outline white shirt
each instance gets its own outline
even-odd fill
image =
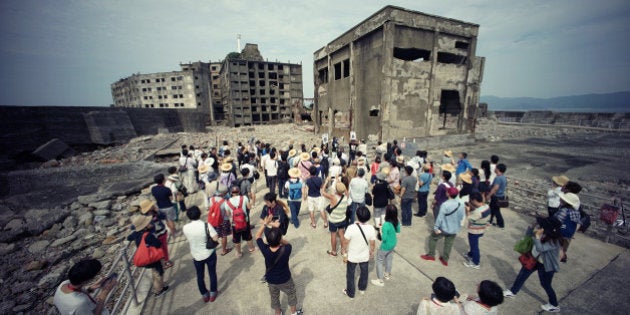
[[[265,160],[264,167],[264,168],[267,172],[267,176],[277,176],[277,172],[278,168],[277,161],[274,159],[268,158]]]
[[[489,182],[491,186],[493,182],[496,177],[496,172],[495,174],[496,166],[498,165],[490,163],[490,175]]]
[[[184,225],[182,230],[190,246],[191,254],[194,260],[198,261],[202,261],[208,258],[214,251],[214,249],[206,249],[206,242],[207,238],[205,230],[205,224],[200,220],[196,220]],[[211,237],[217,236],[217,234],[213,227],[208,224],[208,231]]]
[[[337,165],[336,165],[329,167],[329,176],[333,178],[334,178],[338,177],[341,173],[342,171],[342,167]]]
[[[365,241],[357,224],[351,224],[346,230],[344,234],[344,238],[349,241],[347,250],[348,252],[348,261],[355,263],[368,262],[369,260],[369,241],[376,241],[376,234],[375,230],[373,226],[368,224],[362,224],[361,227],[368,243],[367,245]]]
[[[242,170],[246,168],[250,169],[249,170],[249,173],[247,177],[245,178],[252,178],[256,169],[254,166],[248,163],[244,163],[246,164],[242,164],[240,169]]]
[[[560,198],[559,193],[561,192],[562,188],[563,187],[556,187],[552,189],[549,189],[547,193],[548,199],[548,207],[555,208],[559,208],[560,206]]]
[[[214,158],[210,157],[208,157],[202,162],[212,170],[212,165],[213,165],[215,161]]]
[[[353,202],[358,203],[365,203],[365,195],[368,191],[368,182],[364,178],[356,177],[350,181],[349,186],[349,195]]]
[[[53,302],[61,315],[72,315],[93,314],[97,306],[90,298],[87,293],[79,292],[64,293],[61,288],[69,283],[69,280],[65,280],[59,285],[55,292]],[[109,315],[109,311],[104,307],[102,314]]]

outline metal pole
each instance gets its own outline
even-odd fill
[[[140,304],[140,302],[137,296],[136,292],[136,288],[130,268],[131,267],[126,254],[127,249],[126,247],[122,249],[122,255],[126,258],[124,259],[125,265],[125,270],[129,278],[129,282],[131,283],[131,292],[133,296],[136,303],[136,304]]]

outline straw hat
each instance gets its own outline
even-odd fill
[[[152,220],[152,216],[138,215],[132,219],[132,223],[136,231],[140,231],[145,229],[151,222]]]
[[[303,161],[308,161],[310,159],[310,155],[306,152],[302,152],[300,155],[300,160]]]
[[[220,167],[221,171],[224,172],[228,172],[232,171],[233,165],[230,163],[223,163]]]
[[[361,158],[357,160],[357,165],[362,166],[364,166],[366,162],[365,159]]]
[[[318,155],[321,151],[322,150],[318,147],[314,147],[312,150],[312,152],[316,152]]]
[[[294,149],[292,149],[288,152],[288,156],[290,157],[294,157],[297,153],[298,152]]]
[[[143,214],[145,214],[151,210],[155,206],[155,202],[152,201],[148,199],[146,199],[140,202],[140,212]]]
[[[459,175],[460,179],[465,183],[470,184],[472,183],[472,175],[468,172],[467,172]]]
[[[431,168],[429,164],[424,164],[423,166],[423,170],[428,172],[428,170],[429,172]]]
[[[386,176],[388,176],[390,172],[390,168],[388,167],[383,167],[380,172],[384,174]]]
[[[339,194],[344,194],[346,191],[347,190],[345,185],[341,182],[337,182],[335,186],[336,192]]]
[[[289,176],[292,178],[299,178],[301,175],[301,171],[297,168],[291,168],[288,172]]]
[[[448,157],[452,157],[452,153],[453,154],[451,150],[446,150],[445,152],[444,150],[444,155]]]
[[[208,165],[204,164],[201,164],[198,168],[199,173],[202,174],[208,173],[209,169]]]
[[[455,168],[452,164],[448,163],[441,165],[442,171],[448,171],[452,173],[455,172]]]
[[[561,176],[554,176],[552,177],[552,181],[559,186],[565,186],[570,180],[569,178],[563,175],[559,175]]]
[[[230,156],[226,158],[221,162],[226,163],[232,163],[234,160],[234,158]]]
[[[573,207],[573,209],[579,209],[581,204],[578,195],[571,193],[560,193],[559,196],[561,200]]]
[[[404,164],[404,156],[402,155],[400,155],[396,157],[396,162],[400,164]]]

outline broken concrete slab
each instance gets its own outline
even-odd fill
[[[56,138],[47,142],[36,149],[33,153],[33,155],[45,161],[53,160],[58,158],[65,157],[69,157],[74,155],[74,150],[69,147],[66,143]]]

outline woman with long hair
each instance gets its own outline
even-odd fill
[[[536,265],[530,270],[524,267],[522,267],[511,288],[504,291],[504,297],[514,298],[517,294],[528,278],[534,271],[538,272],[541,285],[548,295],[549,303],[541,305],[542,310],[550,312],[559,312],[560,310],[556,294],[552,286],[553,275],[559,271],[559,255],[562,244],[562,239],[561,229],[562,223],[553,216],[548,218],[537,218],[538,225],[533,231],[534,245],[531,251],[531,255],[536,259]]]
[[[396,234],[400,232],[400,224],[398,220],[398,210],[396,206],[391,204],[386,207],[385,221],[381,228],[381,245],[377,254],[376,265],[377,279],[373,279],[371,283],[377,286],[384,286],[383,278],[389,280],[391,276],[392,263],[393,259],[393,252],[397,242],[397,238]],[[385,272],[383,272],[383,267],[385,267]]]
[[[479,192],[481,192],[485,199],[486,196],[490,189],[490,184],[491,186],[490,179],[492,174],[490,166],[490,161],[484,159],[481,163],[480,167],[479,180]]]

